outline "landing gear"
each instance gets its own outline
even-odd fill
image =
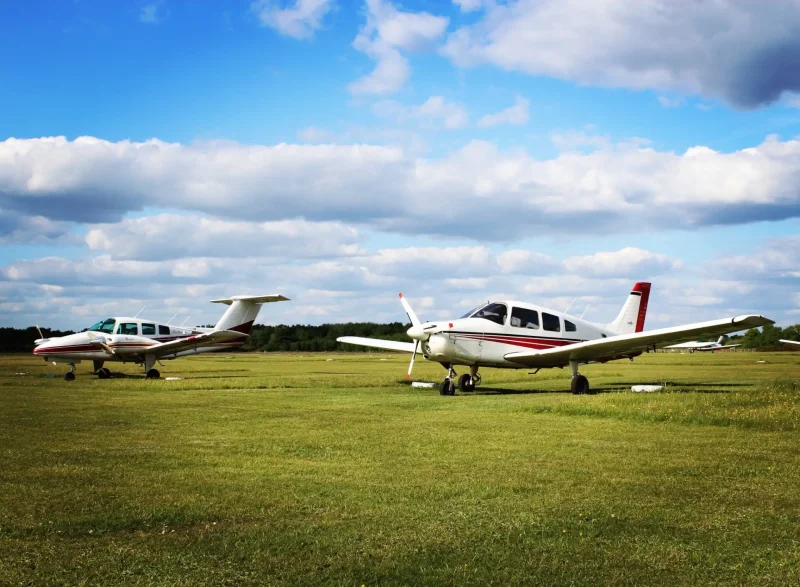
[[[71,370],[64,375],[64,380],[67,381],[74,381],[75,379],[75,365],[74,363],[70,363]]]
[[[104,367],[97,370],[97,374],[99,379],[108,379],[111,377],[111,373],[109,369]]]
[[[439,389],[440,395],[447,396],[451,396],[455,395],[455,385],[453,381],[457,375],[452,366],[453,365],[443,365],[448,370],[448,374],[445,378],[440,385]]]
[[[475,391],[475,384],[471,375],[469,374],[464,374],[459,377],[458,382],[458,388],[463,392],[469,393]]]
[[[160,377],[160,373],[157,369],[153,368],[152,368],[148,370],[146,374],[146,378],[151,379],[159,379]]]
[[[578,361],[570,361],[570,366],[572,374],[571,390],[573,394],[579,395],[584,394],[590,394],[590,388],[588,380],[585,376],[579,374],[578,369]]]

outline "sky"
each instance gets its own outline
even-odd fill
[[[602,323],[613,319],[636,280],[653,282],[646,328],[752,313],[761,313],[786,326],[800,321],[800,1],[514,0],[351,1],[335,0],[30,1],[0,3],[0,118],[0,325],[82,329],[102,318],[139,313],[153,320],[213,324],[224,309],[207,301],[232,295],[283,293],[293,301],[264,307],[258,321],[269,324],[407,320],[396,296],[402,290],[422,320],[456,317],[488,298],[526,300]]]

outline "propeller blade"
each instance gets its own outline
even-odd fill
[[[410,305],[405,298],[402,293],[399,293],[399,297],[402,304],[413,326],[419,326],[422,324],[412,309]]]
[[[42,333],[41,329],[39,327],[37,323],[35,326],[40,336],[40,339],[44,339],[45,338]]]
[[[408,370],[407,374],[406,379],[409,380],[411,379],[411,375],[414,363],[415,356],[417,352],[417,350],[419,346],[419,341],[416,341],[415,344],[414,351],[413,351]]]

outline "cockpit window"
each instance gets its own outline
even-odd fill
[[[476,318],[483,318],[501,325],[505,324],[507,313],[507,308],[505,304],[497,303],[491,303],[474,313],[471,317]]]
[[[469,311],[463,315],[458,318],[462,319],[471,317],[475,312],[481,308],[485,304],[480,304]]]
[[[102,332],[110,334],[113,333],[115,324],[115,319],[109,318],[101,321],[95,324],[87,330],[97,332]]]

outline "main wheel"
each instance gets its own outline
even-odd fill
[[[448,378],[441,383],[439,389],[440,395],[447,396],[451,396],[455,394],[455,386],[453,382]]]
[[[71,371],[69,372],[67,372],[64,376],[64,380],[67,381],[71,381],[75,380],[75,373]]]
[[[463,374],[459,377],[458,384],[459,389],[463,392],[473,392],[475,389],[475,384],[471,375],[467,374]]]
[[[108,379],[110,376],[110,372],[108,369],[104,368],[100,368],[97,372],[98,378],[101,379]]]
[[[578,375],[572,379],[571,388],[573,394],[588,394],[590,389],[588,379],[582,375]]]
[[[156,379],[160,378],[160,373],[157,369],[153,368],[152,368],[146,372],[146,378],[151,379]]]
[[[106,375],[106,378],[111,378],[111,373],[110,369],[104,367],[103,369],[102,367],[102,371],[104,371]]]

